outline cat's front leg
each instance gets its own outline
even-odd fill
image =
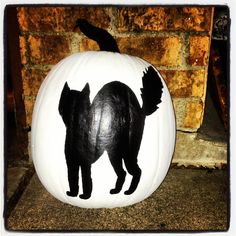
[[[67,161],[68,177],[68,179],[70,191],[67,191],[66,194],[71,197],[76,197],[78,195],[79,189],[79,171],[79,165],[77,163],[69,161]]]

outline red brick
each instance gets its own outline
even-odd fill
[[[93,40],[87,38],[83,38],[81,41],[80,47],[80,51],[99,51],[99,47],[97,43]]]
[[[150,37],[146,36],[144,37],[132,37],[118,38],[117,40],[120,51],[127,54],[140,57],[157,66],[178,66],[182,64],[182,60],[180,56],[181,44],[179,37]]]
[[[198,66],[204,66],[208,65],[209,52],[210,38],[209,36],[198,36],[194,35],[196,36],[190,36],[190,40],[189,44],[190,49],[189,50],[189,56],[187,61],[189,65]]]
[[[21,31],[26,31],[28,28],[27,14],[26,9],[25,7],[18,7],[17,10],[17,14],[19,25]]]
[[[184,98],[172,98],[173,102],[174,109],[175,113],[176,122],[177,130],[183,130],[183,122],[185,117],[186,103],[186,99]]]
[[[34,36],[30,35],[29,37],[30,55],[30,59],[32,64],[55,64],[65,57],[69,55],[70,51],[70,39],[59,35],[54,35]]]
[[[23,32],[24,31],[60,31],[61,26],[58,23],[62,21],[61,17],[63,17],[64,8],[62,7],[52,8],[54,7],[33,7],[29,6],[31,7],[22,7],[18,8],[18,18],[19,24]]]
[[[26,126],[31,126],[32,121],[32,117],[33,111],[35,100],[37,98],[33,97],[30,97],[26,96],[25,95],[24,100],[26,115]]]
[[[194,97],[203,97],[205,92],[206,86],[206,77],[205,79],[206,72],[203,70],[189,70],[185,71],[171,70],[163,70],[159,72],[161,73],[161,74],[165,80],[172,96],[177,98]]]
[[[82,18],[87,20],[92,24],[98,27],[105,29],[109,29],[111,26],[111,19],[109,15],[109,12],[111,8],[107,7],[98,6],[98,7],[91,6],[87,6],[85,7],[75,7],[68,9],[67,13],[67,17],[68,21],[66,24],[66,26],[72,29],[73,28],[75,23],[78,18]]]
[[[24,96],[37,96],[38,91],[41,85],[41,84],[46,76],[48,74],[49,70],[31,69],[23,69],[22,71],[23,89]]]
[[[178,30],[185,31],[199,31],[197,32],[205,31],[209,31],[211,27],[212,11],[212,7],[123,7],[125,8],[120,8],[118,12],[119,16],[119,28],[118,26],[120,32],[141,31],[174,31]]]
[[[19,39],[20,52],[21,58],[21,62],[23,65],[27,63],[27,51],[26,40],[24,36],[20,36]]]
[[[203,117],[203,111],[204,107],[203,102],[199,100],[200,101],[190,101],[186,106],[186,113],[184,123],[184,128],[189,129],[197,129],[200,127]]]
[[[85,18],[90,22],[100,27],[105,28],[111,27],[110,26],[109,8],[103,7],[54,7],[28,7],[24,7],[18,8],[18,19],[20,26],[23,31],[48,32],[72,32],[76,22],[77,18]]]
[[[183,19],[182,23],[183,27],[183,30],[196,31],[200,32],[203,31],[211,31],[211,24],[213,17],[213,7],[184,7],[183,10]]]

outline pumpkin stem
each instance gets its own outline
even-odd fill
[[[89,38],[97,42],[99,46],[101,51],[120,52],[116,42],[112,35],[110,34],[105,30],[94,26],[84,19],[78,19],[74,28],[74,31],[78,26],[83,34],[84,33],[88,38]]]

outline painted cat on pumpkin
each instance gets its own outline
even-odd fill
[[[122,159],[128,172],[132,177],[131,183],[129,189],[124,192],[127,195],[132,194],[136,189],[139,183],[141,175],[141,169],[139,168],[137,158],[142,138],[143,131],[145,123],[145,117],[156,111],[157,107],[161,100],[163,86],[160,78],[158,74],[151,65],[144,72],[142,80],[143,82],[143,88],[141,88],[143,104],[141,107],[134,93],[128,86],[121,82],[115,81],[105,84],[99,91],[91,103],[89,98],[90,92],[90,88],[88,83],[84,86],[83,91],[71,90],[66,82],[60,97],[58,110],[66,127],[65,150],[65,156],[67,165],[68,179],[70,190],[66,192],[68,196],[74,197],[78,195],[79,191],[79,169],[81,169],[83,192],[79,198],[86,199],[90,198],[92,191],[91,165],[99,159],[106,150],[111,164],[117,176],[117,180],[114,188],[110,190],[110,194],[116,194],[120,192],[125,181],[126,173],[122,165]],[[97,41],[101,50],[119,52],[117,45],[113,37],[106,31],[93,26],[84,20],[78,20],[77,25],[86,36]]]

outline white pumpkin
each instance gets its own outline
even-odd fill
[[[140,180],[136,190],[131,195],[125,195],[124,191],[128,189],[132,178],[127,172],[126,178],[121,191],[116,194],[110,194],[110,189],[114,187],[117,177],[110,163],[106,150],[102,155],[91,167],[91,171],[93,186],[91,197],[85,200],[78,197],[72,197],[65,194],[69,189],[66,160],[64,151],[66,132],[66,128],[58,111],[59,100],[66,81],[70,88],[77,91],[82,91],[86,83],[89,83],[90,89],[90,101],[92,101],[100,89],[106,84],[113,81],[119,81],[125,84],[133,91],[142,107],[142,101],[140,89],[143,87],[142,80],[144,73],[151,65],[147,62],[137,57],[127,55],[118,53],[101,51],[97,52],[92,51],[73,54],[59,62],[50,72],[42,84],[37,97],[33,112],[32,133],[32,156],[34,165],[39,178],[42,183],[49,192],[60,201],[73,205],[85,208],[110,208],[127,206],[142,201],[153,193],[163,181],[168,171],[171,162],[175,144],[175,117],[171,98],[165,83],[162,77],[163,91],[159,107],[154,113],[146,117],[141,143],[137,158],[139,167],[142,171]],[[81,175],[79,172],[79,192],[82,193]],[[124,163],[123,167],[126,171]]]

